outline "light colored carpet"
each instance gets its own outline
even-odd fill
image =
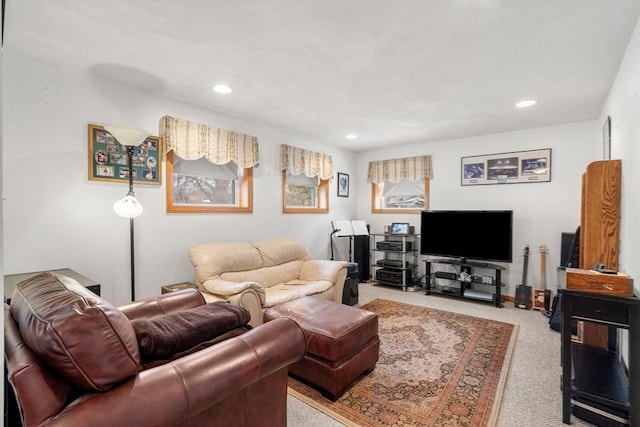
[[[507,303],[503,309],[494,308],[491,304],[443,296],[427,296],[422,292],[404,292],[400,288],[377,286],[367,283],[361,283],[359,289],[359,304],[364,304],[376,298],[383,298],[428,307],[511,323],[519,326],[515,348],[505,388],[497,423],[498,427],[544,427],[563,426],[560,383],[561,370],[560,361],[560,334],[548,328],[548,319],[538,311],[518,309]],[[288,425],[292,427],[336,427],[344,425],[289,395],[288,402]],[[592,425],[572,416],[572,426],[590,426]]]

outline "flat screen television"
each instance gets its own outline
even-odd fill
[[[424,255],[432,255],[455,258],[459,258],[463,261],[472,260],[490,261],[512,263],[512,223],[513,211],[505,210],[431,210],[421,212],[421,239],[420,252]]]

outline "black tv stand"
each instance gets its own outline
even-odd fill
[[[448,258],[444,259],[432,259],[427,261],[434,263],[438,263],[454,265],[468,266],[473,267],[484,268],[488,268],[504,270],[504,267],[495,264],[479,261],[472,261],[465,258]]]
[[[430,295],[436,293],[464,298],[490,302],[494,303],[496,307],[502,307],[501,294],[501,271],[506,269],[499,265],[491,263],[474,261],[470,261],[463,258],[431,259],[425,260],[425,269],[426,275],[425,282],[425,294]],[[443,264],[452,265],[460,267],[460,274],[450,272],[432,271],[432,264]],[[456,286],[433,287],[432,284],[437,279],[445,279],[457,282]],[[493,276],[485,275],[472,275],[472,271],[477,268],[494,270]],[[474,284],[488,285],[494,287],[494,293],[473,289]]]

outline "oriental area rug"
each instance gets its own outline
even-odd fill
[[[377,299],[361,307],[377,314],[379,318],[380,358],[373,372],[362,376],[335,402],[325,398],[316,390],[290,377],[288,393],[347,426],[463,426],[482,427],[495,425],[515,340],[517,325],[381,299]]]

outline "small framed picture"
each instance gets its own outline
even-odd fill
[[[603,129],[603,160],[611,160],[611,119],[609,115],[604,122]]]
[[[349,195],[349,175],[345,173],[342,173],[338,172],[337,186],[337,195],[340,197],[348,197]]]

